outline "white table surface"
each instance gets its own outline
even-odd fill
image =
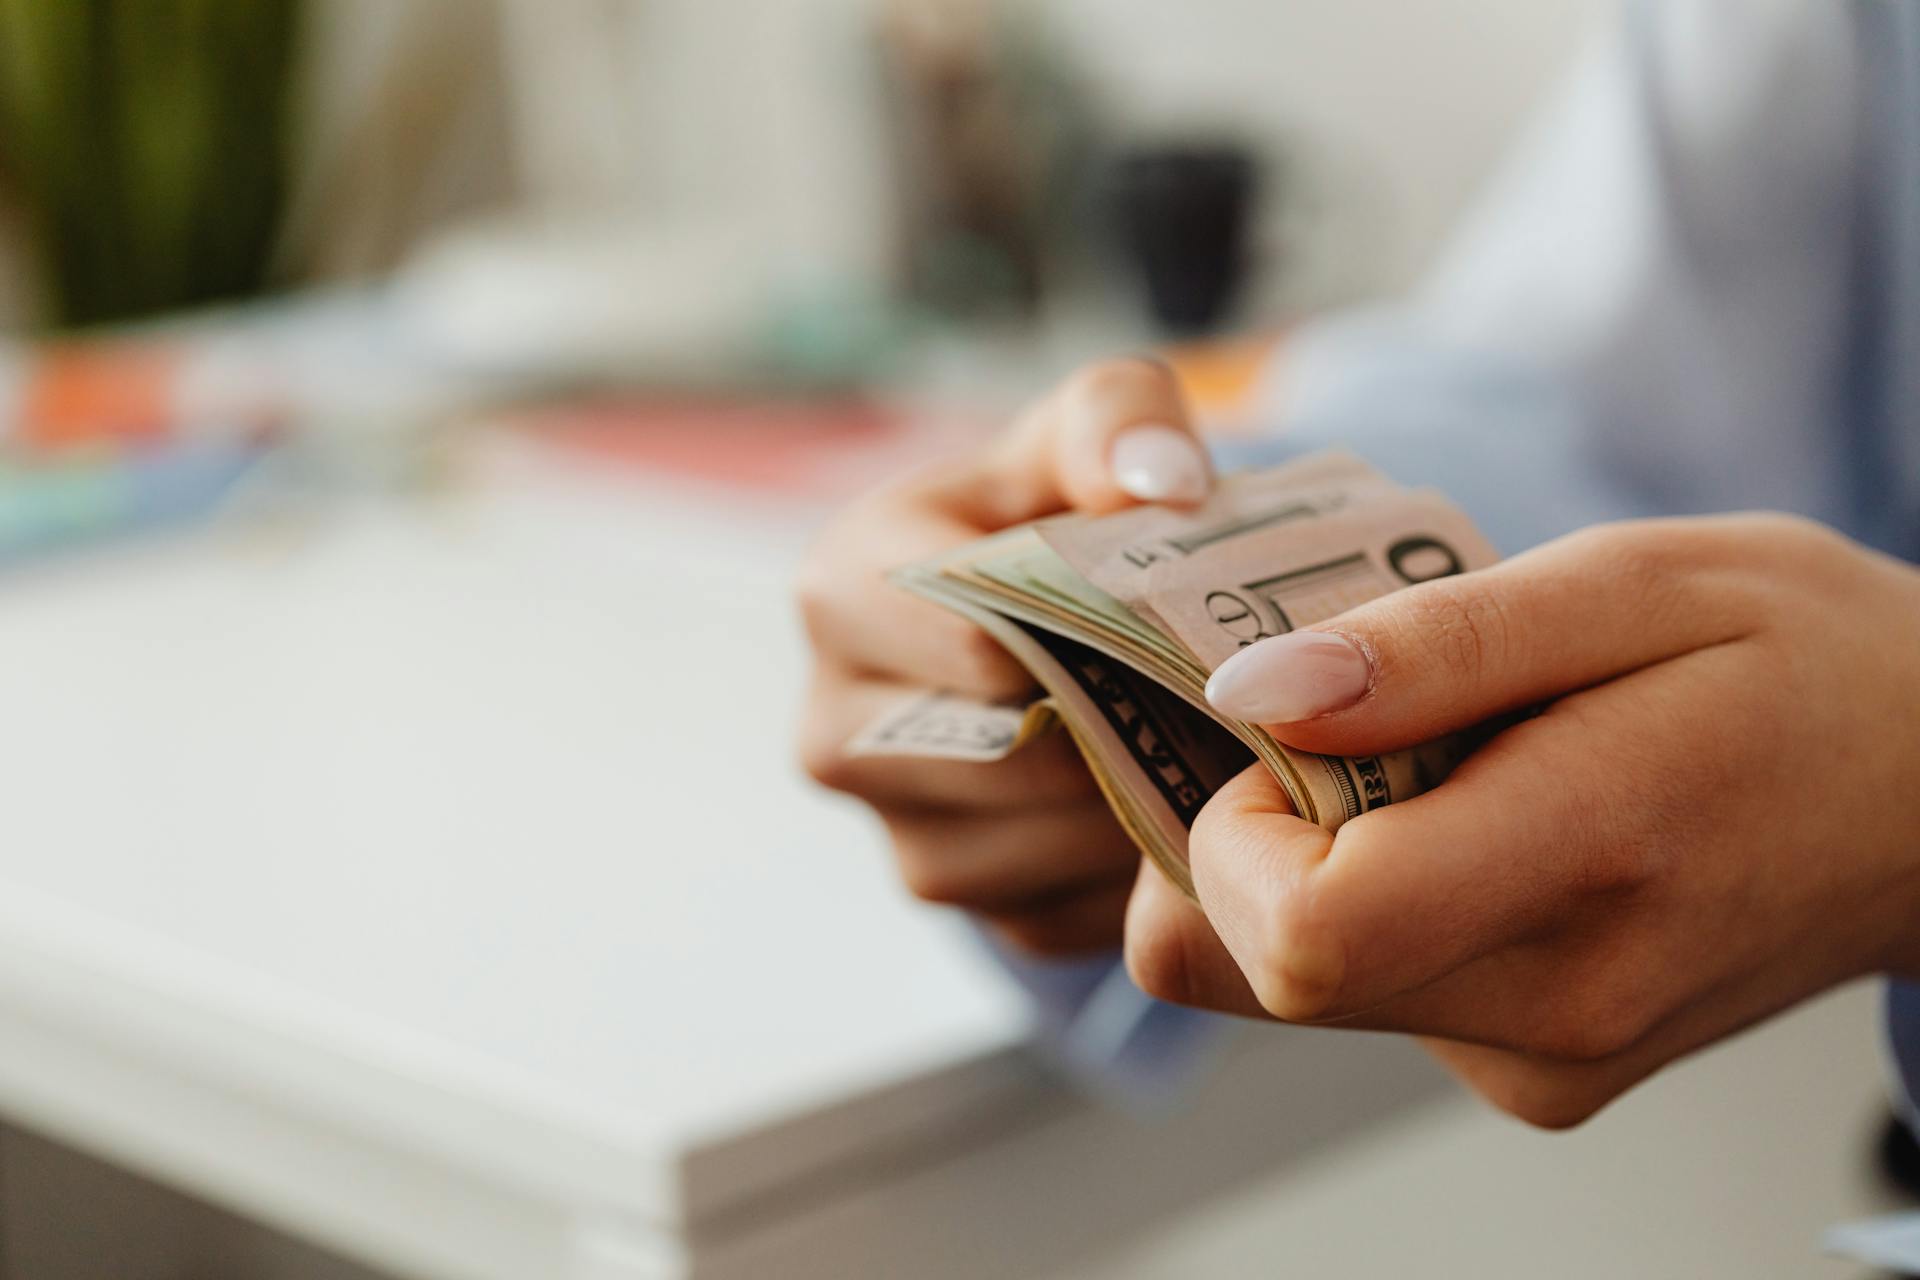
[[[1026,1054],[1026,1008],[947,917],[903,898],[869,818],[798,777],[787,747],[803,667],[786,585],[816,512],[663,482],[609,481],[537,467],[435,500],[358,502],[291,525],[204,533],[14,570],[0,587],[0,1117],[391,1274],[442,1280],[637,1280],[644,1277],[1274,1274],[1279,1269],[1537,1275],[1574,1231],[1660,1218],[1663,1235],[1582,1244],[1595,1276],[1687,1259],[1702,1274],[1804,1274],[1821,1224],[1878,1207],[1858,1180],[1877,1081],[1868,993],[1855,990],[1666,1075],[1572,1138],[1526,1135],[1467,1105],[1409,1113],[1441,1085],[1411,1047],[1384,1037],[1257,1032],[1179,1109],[1141,1117],[1071,1096]],[[11,1189],[27,1208],[54,1204],[68,1234],[88,1220],[54,1188]],[[1634,1169],[1657,1146],[1689,1173],[1684,1194]],[[128,1242],[112,1274],[158,1253]]]
[[[886,873],[876,829],[860,809],[811,788],[789,759],[803,659],[787,585],[812,517],[777,503],[724,503],[665,484],[542,482],[491,486],[423,503],[364,501],[292,526],[208,534],[29,567],[0,580],[0,1023],[0,1104],[24,1120],[319,1235],[350,1228],[373,1255],[450,1274],[481,1274],[455,1249],[365,1222],[369,1163],[360,1139],[571,1211],[620,1250],[642,1250],[808,1164],[924,1126],[999,1086],[955,1071],[1022,1042],[1025,1007],[940,915],[908,902]],[[732,1156],[728,1144],[835,1102],[946,1072],[939,1086],[838,1128],[829,1118]],[[273,1149],[275,1127],[344,1145],[306,1170]],[[395,1217],[414,1183],[395,1182]]]

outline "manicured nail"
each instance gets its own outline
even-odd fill
[[[1125,492],[1144,501],[1188,503],[1201,501],[1211,489],[1211,469],[1201,448],[1191,435],[1168,426],[1150,424],[1133,427],[1120,434],[1113,444],[1109,459],[1116,484]]]
[[[1231,656],[1212,673],[1205,690],[1212,707],[1233,718],[1257,724],[1291,723],[1341,710],[1359,700],[1370,688],[1371,670],[1367,657],[1355,643],[1338,633],[1297,631],[1261,640]]]

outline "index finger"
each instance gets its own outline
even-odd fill
[[[802,619],[814,648],[824,661],[851,672],[993,700],[1016,698],[1034,687],[1031,675],[985,632],[951,611],[899,588],[886,575],[897,566],[937,554],[981,535],[983,531],[905,489],[875,501],[862,520],[833,529],[811,555],[796,584]]]

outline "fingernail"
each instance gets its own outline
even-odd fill
[[[1358,701],[1370,688],[1371,670],[1367,657],[1353,641],[1333,632],[1297,631],[1261,640],[1231,656],[1213,672],[1205,689],[1211,706],[1234,719],[1260,724],[1290,723],[1338,711]]]
[[[1168,426],[1151,424],[1132,427],[1119,435],[1112,446],[1109,460],[1116,484],[1129,495],[1147,501],[1196,502],[1205,497],[1211,488],[1211,470],[1202,449],[1190,434]]]

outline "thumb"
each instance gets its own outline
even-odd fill
[[[1159,361],[1138,357],[1101,362],[1077,372],[1027,412],[970,469],[949,475],[941,484],[953,513],[983,528],[998,528],[1066,510],[1105,513],[1147,501],[1189,506],[1205,499],[1213,488],[1213,475],[1206,451],[1191,426],[1191,418],[1175,374]]]
[[[1261,640],[1221,663],[1208,682],[1208,699],[1223,714],[1262,725],[1288,746],[1329,755],[1366,755],[1412,746],[1746,633],[1745,616],[1720,575],[1688,573],[1687,538],[1696,536],[1673,521],[1645,521],[1586,529],[1484,570],[1425,582],[1370,601],[1315,627]]]

